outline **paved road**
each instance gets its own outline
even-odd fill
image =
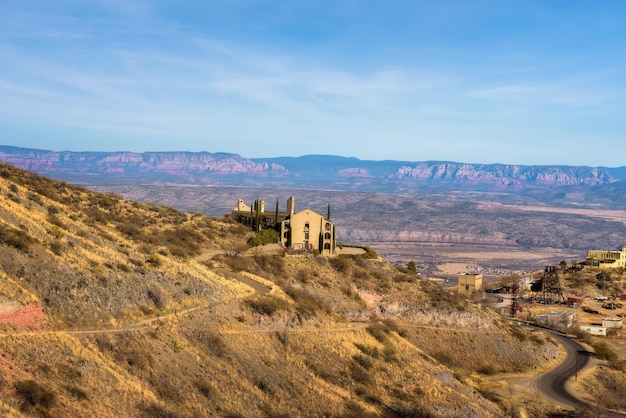
[[[591,406],[568,391],[567,382],[571,379],[576,377],[577,373],[584,369],[589,363],[592,353],[587,350],[581,343],[561,333],[554,331],[544,330],[547,332],[565,348],[567,355],[564,361],[554,369],[537,377],[536,384],[537,390],[546,398],[564,407],[575,410],[591,411],[598,416],[607,417],[625,417],[626,414]]]
[[[568,391],[566,385],[569,379],[573,377],[589,363],[591,353],[585,349],[583,345],[569,337],[557,332],[545,330],[565,348],[567,356],[563,362],[555,368],[550,371],[539,376],[537,382],[537,389],[547,398],[565,407],[573,409],[582,408],[586,407],[587,405]]]

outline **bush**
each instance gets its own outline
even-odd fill
[[[198,390],[199,393],[206,398],[209,399],[212,397],[215,392],[215,389],[213,385],[203,380],[195,380],[194,385]]]
[[[69,394],[70,394],[79,400],[85,400],[89,399],[87,393],[83,390],[76,386],[70,385],[66,386],[65,387],[65,388]]]
[[[158,254],[153,254],[148,257],[147,262],[151,264],[155,267],[160,267],[163,263],[162,259],[160,258]]]
[[[245,305],[246,304],[253,310],[260,314],[265,315],[271,316],[276,312],[280,310],[290,310],[289,303],[285,300],[279,297],[271,295],[266,295],[259,298],[249,298],[244,300]]]
[[[23,252],[28,253],[31,251],[32,246],[36,241],[32,238],[24,231],[20,229],[14,228],[7,225],[0,225],[0,244],[4,244],[15,248]]]
[[[597,342],[592,344],[593,349],[594,347],[595,354],[598,359],[605,360],[610,363],[615,363],[618,359],[617,354],[609,347],[607,343],[602,341],[603,342]]]
[[[293,299],[296,304],[296,310],[299,315],[307,319],[315,316],[318,311],[327,311],[322,300],[318,297],[305,289],[294,286],[286,286],[284,289],[285,293]]]
[[[180,416],[157,403],[150,403],[148,404],[143,404],[138,407],[145,414],[142,416],[153,418],[176,418]]]
[[[260,246],[273,243],[277,243],[279,240],[279,234],[276,230],[272,229],[264,229],[257,232],[254,237],[249,240],[248,243],[249,246],[252,247]]]
[[[159,309],[164,309],[166,305],[166,297],[159,287],[154,287],[150,289],[148,289],[147,294],[148,298],[153,301],[154,305]]]
[[[38,407],[45,409],[48,409],[54,406],[56,402],[57,396],[56,394],[33,380],[29,379],[30,380],[23,380],[15,382],[15,389],[17,394],[22,400],[22,410],[29,410],[33,408]]]

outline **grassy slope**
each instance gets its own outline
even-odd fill
[[[487,365],[489,358],[498,359],[498,371],[522,371],[555,351],[551,343],[520,338],[491,313],[405,272],[377,262],[339,258],[239,255],[248,235],[243,228],[194,214],[182,214],[168,208],[139,204],[57,183],[0,164],[0,295],[18,304],[41,302],[47,320],[43,329],[24,332],[4,323],[0,341],[0,397],[5,414],[55,416],[426,416],[499,416],[508,406],[495,404],[479,395],[480,379],[469,376]],[[264,297],[250,297],[250,288],[233,279],[247,271],[260,276],[256,279],[273,289]],[[228,253],[203,264],[193,258],[204,251]],[[125,328],[141,320],[148,320],[146,327]],[[512,364],[504,360],[512,356],[529,358]],[[475,353],[470,362],[462,359],[470,352]]]

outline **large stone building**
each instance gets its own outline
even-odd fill
[[[231,216],[240,223],[251,225],[254,230],[273,228],[279,232],[279,243],[286,248],[307,251],[316,251],[322,254],[331,255],[335,253],[336,241],[335,226],[331,221],[322,215],[308,209],[295,213],[295,200],[292,195],[287,201],[287,212],[277,211],[270,213],[265,213],[265,204],[263,200],[257,200],[253,207],[246,205],[242,199],[238,199],[237,206],[231,211]]]
[[[302,250],[317,251],[323,254],[334,254],[336,245],[335,236],[335,228],[333,223],[322,215],[308,209],[299,212],[295,212],[295,201],[292,195],[287,202],[287,216],[280,224],[280,241],[284,247],[296,250]]]
[[[589,250],[586,259],[586,264],[588,265],[601,267],[606,268],[611,268],[626,267],[626,245],[619,251],[597,250]]]

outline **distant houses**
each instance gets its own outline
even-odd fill
[[[263,200],[256,200],[253,206],[247,205],[242,199],[238,199],[237,206],[231,211],[231,216],[238,222],[250,225],[253,229],[258,231],[271,228],[276,230],[279,234],[279,242],[283,247],[295,251],[312,251],[327,255],[335,254],[336,246],[336,233],[334,223],[326,217],[309,209],[295,212],[295,199],[292,195],[287,201],[287,211],[278,211],[278,201],[274,213],[265,211],[265,204]]]

